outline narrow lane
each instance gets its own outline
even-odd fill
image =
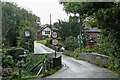
[[[87,62],[79,60],[76,60],[72,58],[68,57],[64,55],[62,55],[62,59],[63,63],[65,66],[65,67],[66,68],[62,69],[53,75],[46,77],[49,78],[118,78],[118,76],[114,74],[103,68],[98,67]]]
[[[34,54],[43,54],[48,53],[46,54],[51,54],[55,52],[54,50],[49,48],[42,44],[38,43],[37,44],[35,40],[34,45]]]
[[[101,68],[92,64],[89,63],[81,60],[77,60],[73,58],[63,55],[62,56],[62,61],[65,66],[65,67],[56,73],[50,76],[46,77],[47,78],[118,78],[118,76],[113,73],[112,73],[107,70],[103,68]],[[47,47],[42,44],[34,42],[34,54],[42,54],[46,53],[51,54],[54,56],[54,53],[55,51]]]

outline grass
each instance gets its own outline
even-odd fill
[[[35,42],[40,43],[42,44],[45,45],[48,44],[42,40],[39,40]]]
[[[38,76],[33,76],[21,78],[13,79],[11,80],[24,80],[36,78],[40,78],[48,76],[53,74],[57,72],[60,68],[61,67],[56,67],[58,68],[51,69],[48,71],[49,70],[45,70],[45,74],[43,74],[45,75],[41,74]]]
[[[0,79],[2,79],[2,76],[0,76]]]
[[[60,68],[61,67],[57,67],[53,69],[48,70],[50,71],[46,70],[45,72],[45,76],[48,76],[53,74],[57,72]]]
[[[43,74],[42,74],[38,76],[33,76],[21,78],[13,79],[11,80],[25,80],[29,79],[38,78],[43,76]]]
[[[76,59],[78,59],[77,55],[75,54],[70,55],[72,54],[70,53],[64,52],[63,54],[67,56],[72,57]]]

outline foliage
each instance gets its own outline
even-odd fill
[[[19,59],[18,58],[19,55],[23,55],[24,53],[24,49],[22,48],[13,48],[15,47],[12,48],[7,50],[6,56],[7,55],[9,55],[13,57],[13,60],[16,64]]]
[[[44,45],[48,45],[47,44],[46,42],[42,40],[39,40],[35,42],[40,43]]]
[[[47,44],[46,45],[47,47],[52,48],[51,43],[52,45],[51,41],[52,43],[52,38],[47,38],[45,39]]]
[[[63,52],[64,55],[72,57],[76,59],[78,59],[78,55],[75,53]]]
[[[85,22],[83,21],[86,17],[90,17],[92,18],[85,23],[89,23],[92,27],[97,27],[103,30],[103,32],[100,44],[96,45],[97,47],[98,45],[98,49],[96,49],[97,52],[101,54],[109,55],[110,56],[109,63],[109,68],[118,72],[120,71],[119,69],[120,65],[120,55],[119,57],[120,53],[119,54],[120,50],[120,38],[119,40],[120,33],[120,29],[119,25],[120,21],[120,13],[119,15],[120,11],[119,6],[120,6],[120,2],[113,2],[109,3],[111,2],[106,3],[102,2],[88,3],[80,3],[82,2],[77,3],[73,2],[75,3],[64,2],[66,3],[63,2],[62,4],[64,5],[64,10],[68,13],[79,14],[80,19],[81,17],[81,22]]]
[[[94,50],[92,50],[87,47],[86,48],[82,48],[81,51],[81,52],[85,53],[89,53],[93,51]],[[73,51],[76,53],[80,53],[80,48],[78,48]]]
[[[67,56],[70,56],[70,53],[64,52],[63,54]]]
[[[23,77],[30,76],[35,76],[39,70],[40,68],[40,66],[39,66],[32,72],[29,71],[34,67],[34,66],[40,62],[46,57],[47,57],[47,53],[46,55],[41,55],[37,56],[33,54],[29,54],[27,57],[25,67],[23,67],[23,76],[22,74]]]
[[[117,43],[116,44],[116,39],[113,38],[115,37],[111,35],[105,36],[102,35],[100,38],[100,43],[95,45],[94,51],[101,54],[108,55],[110,57],[109,60],[109,68],[108,66],[109,69],[117,71],[119,74],[120,72],[119,73],[120,69],[117,67],[120,67],[120,49]]]
[[[11,67],[9,68],[14,68],[15,67],[18,60],[19,60],[18,56],[21,55],[25,54],[24,53],[24,49],[22,48],[12,48],[5,51],[4,49],[3,53],[4,53],[3,57],[2,61],[3,59],[2,64],[2,65],[4,68]]]
[[[77,38],[71,36],[67,38],[66,39],[64,43],[65,49],[67,49],[73,51],[79,46],[77,40]]]
[[[58,29],[57,33],[58,31],[58,36],[61,37],[62,41],[64,41],[67,37],[72,36],[77,37],[77,35],[81,32],[79,31],[80,29],[79,25],[77,21],[79,19],[75,19],[68,22],[62,21],[59,20],[59,23],[54,23],[54,26]]]
[[[2,15],[3,13],[2,18],[2,31],[3,39],[4,47],[6,47],[17,46],[17,42],[19,35],[20,30],[24,27],[28,26],[32,27],[36,29],[39,27],[37,23],[37,22],[39,18],[35,15],[31,13],[32,12],[26,10],[23,8],[18,7],[17,4],[8,2],[2,2]]]
[[[53,74],[57,72],[60,68],[61,67],[57,67],[53,69],[48,70],[50,71],[46,70],[45,71],[45,76],[48,76]]]
[[[35,32],[36,34],[35,30],[36,31],[34,28],[30,27],[23,27],[20,31],[19,33],[20,37],[18,37],[18,47],[23,47],[25,49],[30,50],[28,51],[32,52],[34,48],[34,42],[36,38]],[[29,30],[30,32],[30,37],[25,37],[24,32],[26,31],[24,30]]]
[[[54,27],[58,28],[57,29],[58,35],[59,37],[60,35],[61,39],[60,41],[64,42],[66,38],[70,37],[71,36],[76,37],[80,34],[80,30],[81,30],[82,40],[85,48],[87,45],[87,40],[86,40],[89,36],[90,35],[86,32],[90,30],[84,25],[86,24],[82,24],[82,21],[80,24],[79,20],[80,20],[78,16],[74,15],[76,16],[71,16],[69,17],[69,21],[64,21],[60,20],[62,21],[59,20],[59,22],[54,23]]]
[[[9,55],[5,56],[3,56],[2,63],[2,67],[5,68],[13,68],[14,64],[13,66],[14,62],[13,64],[13,57]]]

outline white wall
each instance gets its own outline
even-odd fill
[[[48,27],[46,28],[42,31],[42,35],[51,35],[51,29]],[[50,34],[45,34],[45,31],[50,31]]]

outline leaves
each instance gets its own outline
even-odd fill
[[[30,12],[24,9],[19,7],[14,3],[6,2],[1,2],[3,3],[2,10],[2,15],[3,13],[2,18],[3,18],[2,22],[3,28],[2,26],[3,34],[2,32],[3,38],[3,42],[6,47],[17,46],[17,42],[18,38],[16,37],[19,37],[19,33],[22,28],[27,26],[32,27],[36,29],[39,27],[40,27],[37,23],[37,21],[38,17]]]

